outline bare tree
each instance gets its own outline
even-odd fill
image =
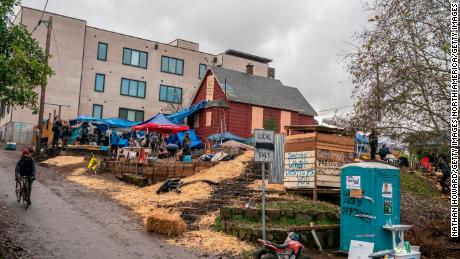
[[[432,136],[447,142],[448,138],[447,130],[449,126],[450,74],[450,51],[449,47],[450,37],[449,15],[450,5],[449,0],[375,0],[368,4],[369,11],[374,15],[369,21],[372,25],[354,37],[356,50],[346,54],[347,67],[354,83],[353,96],[356,100],[353,114],[346,119],[350,127],[366,130],[377,128],[381,132],[392,137],[401,139],[418,132],[429,132]]]

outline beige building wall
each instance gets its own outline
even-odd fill
[[[49,63],[56,74],[49,78],[46,93],[44,119],[48,118],[48,114],[58,113],[58,107],[50,104],[62,104],[61,118],[67,120],[72,119],[80,115],[92,115],[94,104],[103,105],[103,117],[119,117],[119,108],[125,108],[144,111],[144,118],[148,118],[158,113],[173,113],[183,107],[188,106],[200,83],[199,74],[199,64],[216,65],[242,72],[246,72],[246,64],[254,64],[254,75],[267,76],[268,65],[244,58],[229,55],[224,53],[216,55],[199,51],[199,43],[178,39],[167,44],[87,26],[86,21],[78,19],[45,12],[41,20],[47,20],[51,14],[54,18],[50,49],[51,56]],[[122,96],[120,92],[122,77],[146,82],[146,94],[145,98]],[[0,119],[0,128],[10,121],[36,125],[39,115],[34,115],[30,109],[15,108],[11,113]],[[123,47],[148,52],[147,69],[122,64]],[[159,101],[160,84],[183,88],[182,104],[178,105]],[[15,21],[24,24],[29,30],[33,29],[40,19],[42,11],[23,6]],[[183,76],[161,72],[161,59],[162,55],[184,60]],[[42,48],[45,49],[47,28],[43,22],[33,33]],[[105,85],[104,92],[98,92],[94,90],[96,73],[105,74]],[[108,44],[106,61],[97,60],[98,42],[103,42]],[[38,86],[35,91],[41,92]]]
[[[217,56],[218,64],[225,68],[233,70],[242,72],[246,72],[246,66],[251,63],[254,67],[253,68],[253,74],[256,75],[260,76],[267,77],[268,69],[268,64],[261,63],[256,61],[246,59],[239,57],[233,56],[223,53],[222,53]]]
[[[182,106],[188,106],[199,82],[199,64],[211,65],[214,56],[211,54],[195,51],[125,35],[87,26],[86,30],[85,53],[83,68],[81,98],[79,114],[92,115],[93,104],[103,105],[103,117],[118,117],[120,107],[144,111],[145,119],[159,113],[173,113],[175,109],[180,109],[181,105],[165,103],[159,101],[160,84],[183,88]],[[145,98],[139,98],[120,95],[121,77],[146,82],[146,89]],[[123,47],[148,52],[147,69],[122,64]],[[166,56],[184,60],[183,76],[161,72],[161,56]],[[94,91],[96,73],[105,74],[106,79],[104,92],[98,92]],[[107,61],[97,60],[98,42],[108,43]]]
[[[44,118],[48,118],[48,114],[58,113],[59,107],[52,104],[68,105],[70,107],[62,107],[61,114],[63,119],[67,119],[76,117],[79,100],[79,95],[83,50],[83,46],[84,34],[86,25],[85,21],[58,15],[53,15],[53,20],[52,35],[50,45],[50,56],[49,63],[55,74],[48,79],[48,83],[46,88]],[[40,19],[42,12],[24,7],[18,16],[19,22],[27,27],[31,32]],[[34,115],[30,109],[14,108],[11,120],[14,122],[23,122],[36,125],[38,119],[38,115]],[[32,34],[38,41],[41,47],[45,50],[46,42],[47,26],[42,22]],[[49,17],[49,13],[44,13],[42,20],[48,21]],[[36,89],[40,99],[40,89],[39,85]],[[4,118],[1,120],[2,125],[7,122]]]

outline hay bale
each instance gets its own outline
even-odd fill
[[[145,220],[145,226],[148,231],[160,234],[171,236],[176,236],[181,234],[186,231],[186,224],[184,220],[177,214],[164,211],[153,211]]]

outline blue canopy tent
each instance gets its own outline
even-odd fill
[[[215,134],[208,136],[207,139],[211,141],[222,141],[233,140],[242,143],[246,143],[247,139],[245,139],[229,132],[222,132],[224,133]]]
[[[189,116],[205,108],[208,101],[204,100],[187,108],[185,108],[178,112],[174,114],[168,115],[167,118],[176,123],[183,123],[184,119]]]

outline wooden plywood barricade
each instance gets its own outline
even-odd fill
[[[354,140],[352,136],[344,136],[333,134],[315,132],[310,133],[287,136],[286,143],[285,160],[286,162],[284,186],[288,189],[307,189],[328,188],[340,188],[340,170],[343,165],[353,162],[354,158]],[[293,160],[291,162],[288,157],[292,157],[296,154],[308,154],[304,162],[305,164],[308,160],[308,169],[298,172],[292,169],[298,165],[300,161]]]

